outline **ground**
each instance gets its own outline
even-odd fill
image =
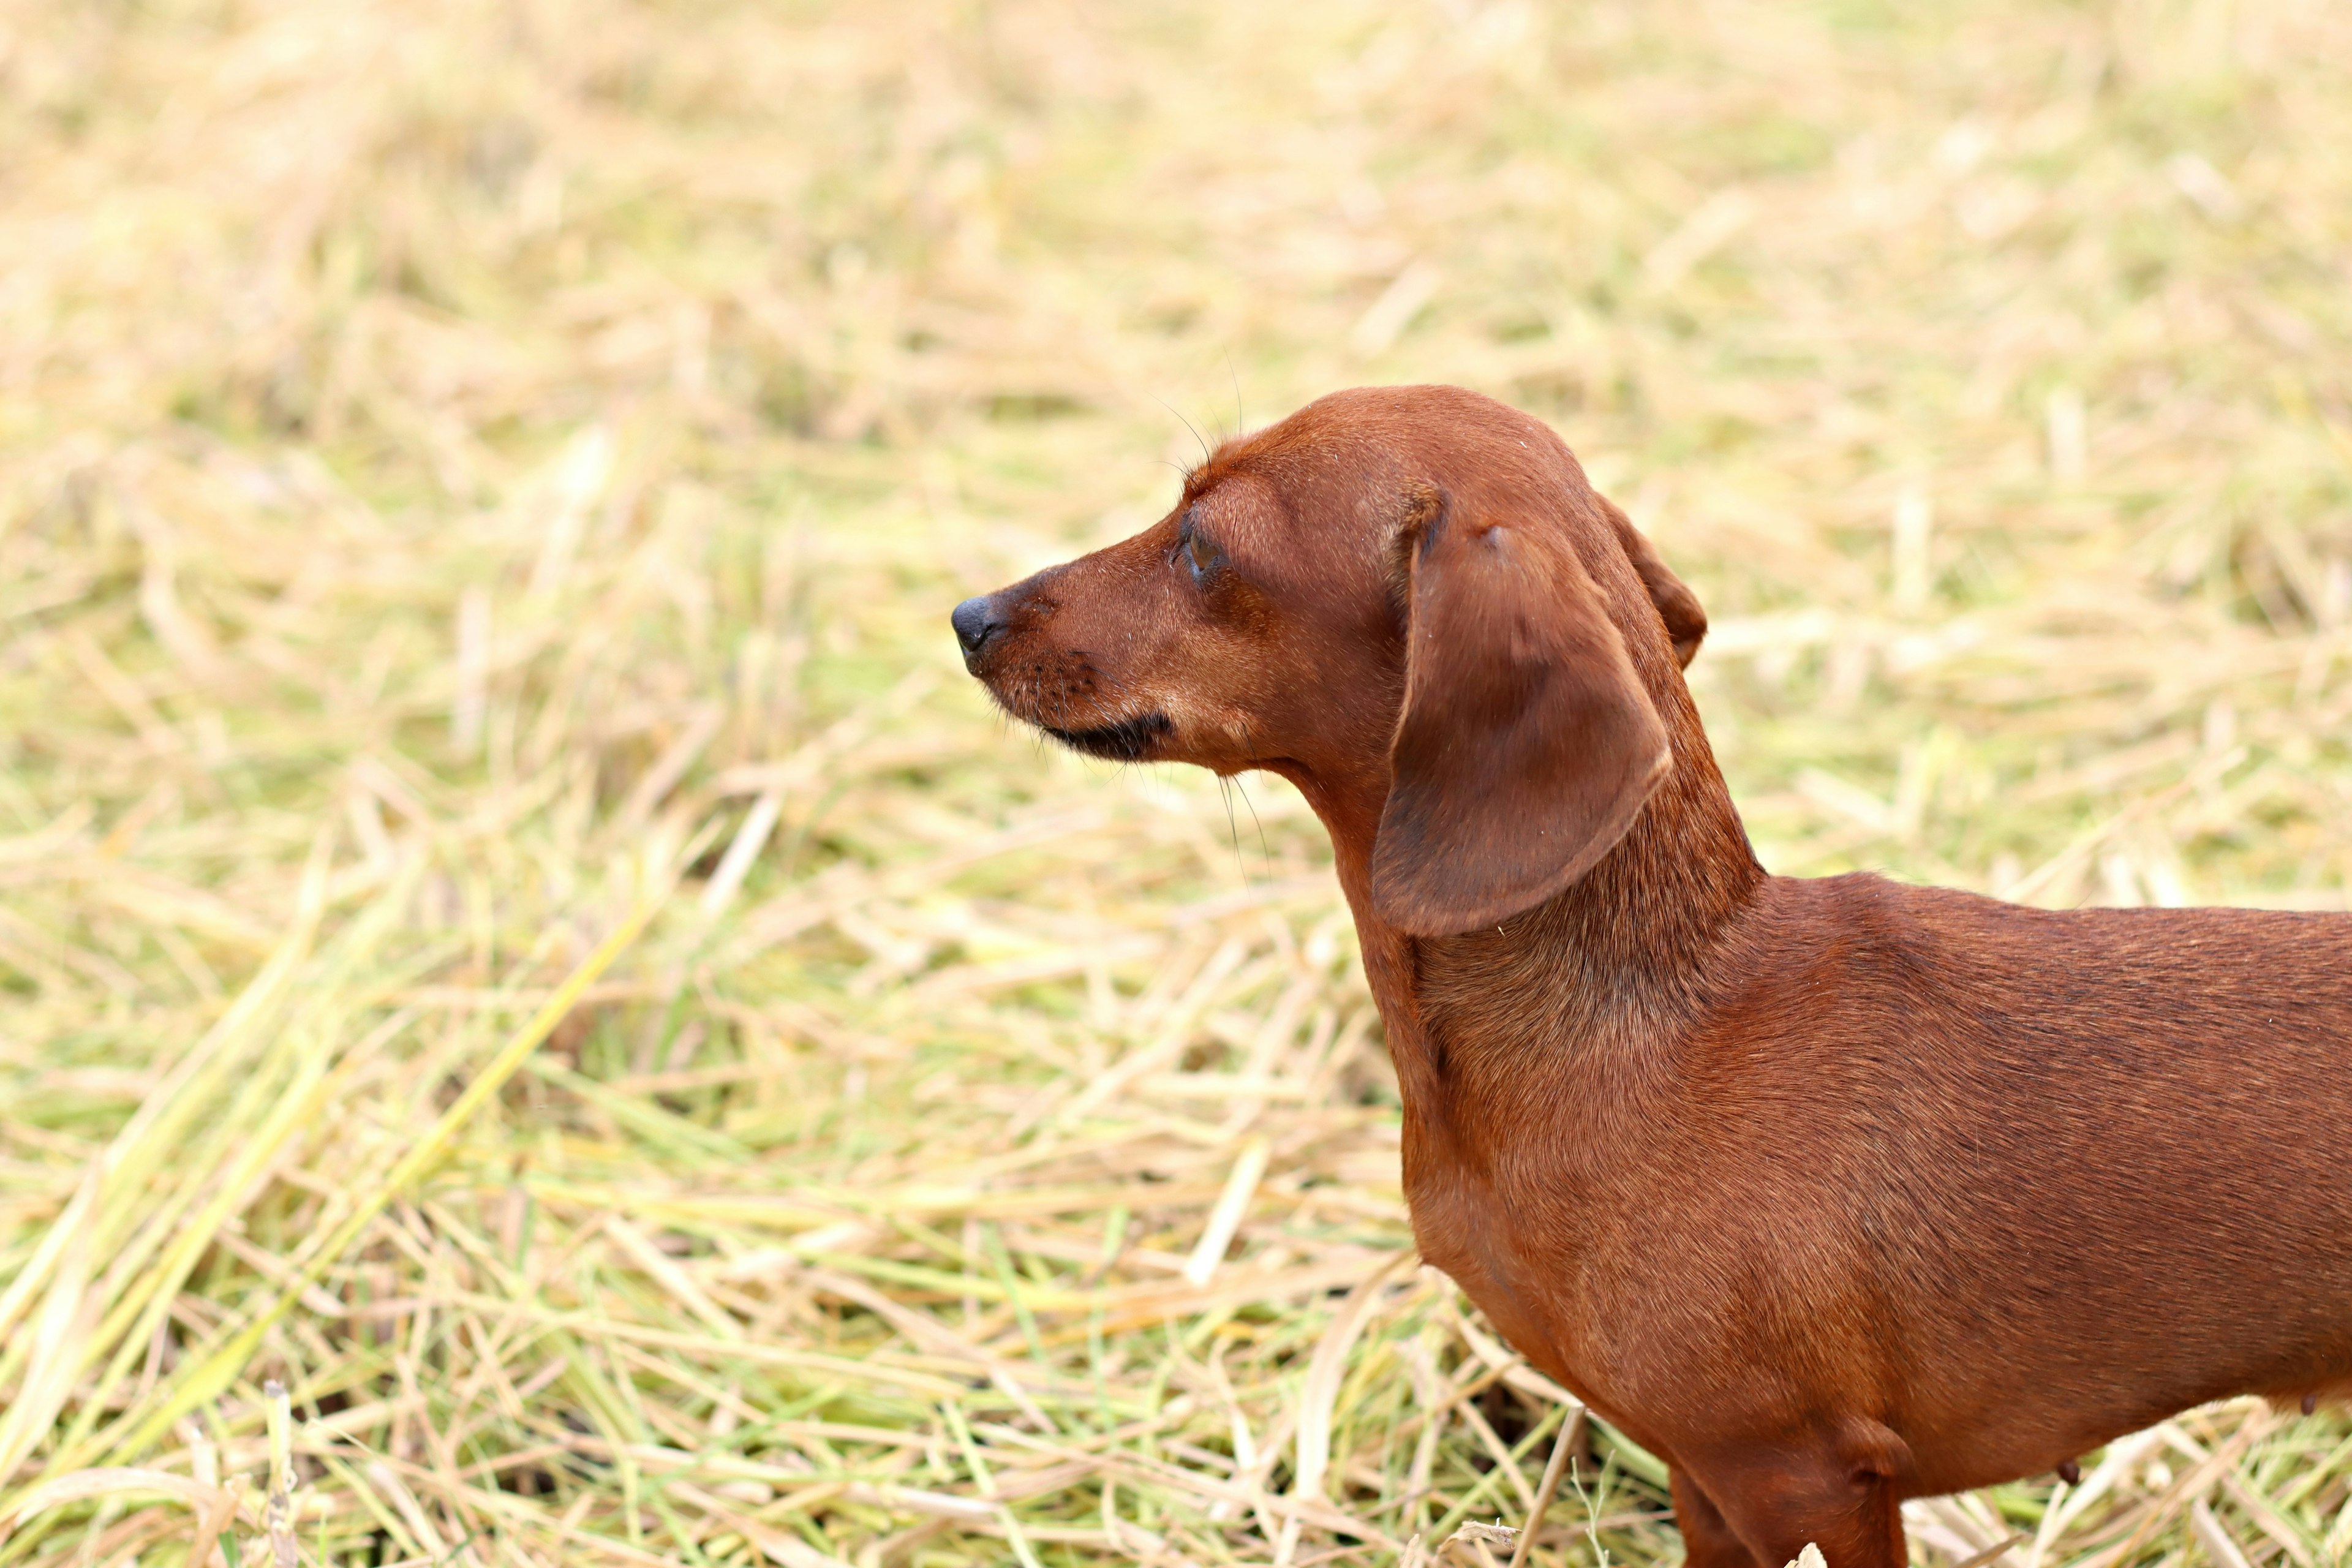
[[[1794,875],[1866,866],[2045,904],[2229,900],[2345,908],[2352,847],[2352,30],[2318,0],[1881,5],[1866,0],[1221,5],[159,0],[7,8],[0,46],[0,1562],[564,1563],[1386,1562],[1407,1539],[1521,1512],[1562,1407],[1405,1248],[1393,1090],[1319,830],[1285,787],[1078,762],[1002,724],[956,665],[953,602],[1153,519],[1203,442],[1360,382],[1458,381],[1550,419],[1711,609],[1696,693],[1767,865]],[[2047,1477],[1916,1510],[1916,1551],[1951,1565],[2024,1531],[2012,1567],[2332,1568],[2352,1545],[2346,1418],[2229,1405]],[[1675,1562],[1655,1461],[1596,1428],[1538,1561]]]

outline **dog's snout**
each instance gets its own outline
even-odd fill
[[[967,664],[978,657],[992,638],[1003,630],[1004,623],[996,616],[991,595],[982,595],[967,599],[957,605],[951,614],[950,621]]]

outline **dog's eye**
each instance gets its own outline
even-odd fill
[[[1196,582],[1204,579],[1207,574],[1222,562],[1222,555],[1213,542],[1196,528],[1190,532],[1186,543],[1186,552],[1191,569]]]

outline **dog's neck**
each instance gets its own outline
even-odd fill
[[[1379,918],[1369,897],[1369,868],[1386,781],[1361,781],[1353,790],[1310,787],[1306,792],[1332,836],[1339,875],[1355,916],[1370,983],[1381,1008],[1410,1112],[1416,1100],[1432,1111],[1450,1099],[1445,1080],[1465,1067],[1461,1052],[1473,1047],[1492,1068],[1576,1053],[1600,1065],[1641,1070],[1644,1044],[1667,1041],[1696,1008],[1707,959],[1765,881],[1681,679],[1651,671],[1650,691],[1667,729],[1674,764],[1622,841],[1573,887],[1496,928],[1440,938],[1412,938]]]
[[[1639,999],[1664,1007],[1686,1002],[1727,925],[1751,901],[1764,879],[1685,688],[1678,677],[1654,682],[1653,697],[1667,727],[1673,765],[1619,845],[1578,883],[1535,910],[1504,922],[1503,942],[1542,951],[1547,958],[1570,968],[1601,1005],[1624,1005]],[[1472,939],[1454,938],[1424,943],[1424,964],[1446,944]]]

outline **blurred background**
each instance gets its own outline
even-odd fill
[[[954,657],[951,604],[1157,519],[1202,445],[1358,383],[1456,381],[1549,419],[1707,605],[1716,627],[1690,679],[1765,863],[1806,876],[1864,866],[2047,905],[2228,901],[2345,909],[2352,825],[2352,14],[2324,0],[1165,4],[79,0],[0,9],[0,1563],[1385,1563],[1523,1508],[1564,1406],[1411,1251],[1396,1182],[1396,1100],[1320,830],[1285,785],[1080,762],[997,721]],[[2352,1426],[2234,1404],[2181,1418],[2052,1478],[1910,1508],[1920,1563],[2333,1568],[2352,1546]],[[1538,1562],[1677,1561],[1655,1460],[1595,1425]]]

